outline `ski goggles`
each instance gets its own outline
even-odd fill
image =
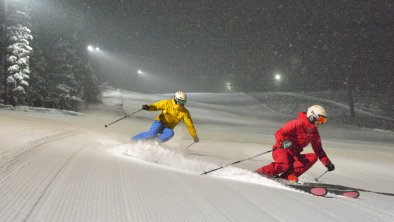
[[[327,117],[319,115],[318,114],[316,121],[317,124],[322,125],[325,123],[326,123],[327,119]]]
[[[186,100],[178,99],[177,100],[178,104],[182,106],[184,106],[186,104]]]

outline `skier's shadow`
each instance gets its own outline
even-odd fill
[[[364,192],[368,192],[383,195],[390,196],[394,196],[394,194],[392,193],[379,192],[375,191],[368,190],[357,188],[347,186],[331,184],[322,183],[318,183],[318,184],[328,188],[328,189],[343,190],[343,191],[350,190],[355,190],[360,192],[360,191]]]

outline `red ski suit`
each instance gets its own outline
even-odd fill
[[[324,151],[322,147],[320,136],[316,126],[308,121],[305,111],[298,114],[298,119],[292,120],[283,125],[275,134],[276,142],[274,145],[272,155],[274,160],[275,161],[267,165],[256,170],[257,173],[268,175],[278,175],[282,173],[288,174],[293,173],[298,177],[308,170],[317,161],[317,157],[326,167],[331,162]],[[304,148],[311,143],[314,153],[301,154]],[[282,142],[289,139],[292,143],[292,146],[288,149],[284,149],[282,146]]]

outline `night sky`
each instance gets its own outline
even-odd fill
[[[116,87],[145,92],[166,92],[180,88],[190,91],[205,91],[222,92],[227,90],[227,83],[231,83],[231,89],[236,91],[302,90],[337,89],[342,87],[348,76],[359,82],[376,82],[376,84],[388,84],[387,79],[393,79],[393,65],[394,39],[393,28],[394,14],[392,1],[307,1],[214,1],[210,0],[196,1],[119,1],[82,0],[80,1],[58,1],[62,5],[66,5],[79,12],[77,18],[71,18],[74,24],[80,22],[80,27],[85,30],[82,40],[97,45],[109,56],[118,58],[125,66],[108,62],[101,58],[91,58],[101,80],[108,82]],[[142,82],[136,73],[139,68],[156,77],[151,79],[151,83]],[[276,73],[282,74],[283,81],[277,84],[273,78]]]

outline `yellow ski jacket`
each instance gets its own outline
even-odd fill
[[[167,127],[172,129],[183,119],[184,123],[188,130],[190,135],[194,138],[198,136],[195,129],[193,123],[191,116],[188,110],[184,107],[177,104],[176,104],[174,99],[170,99],[172,100],[162,100],[155,103],[149,105],[149,107],[148,111],[153,111],[162,110],[162,113],[158,115],[155,119],[155,120],[159,120]]]

